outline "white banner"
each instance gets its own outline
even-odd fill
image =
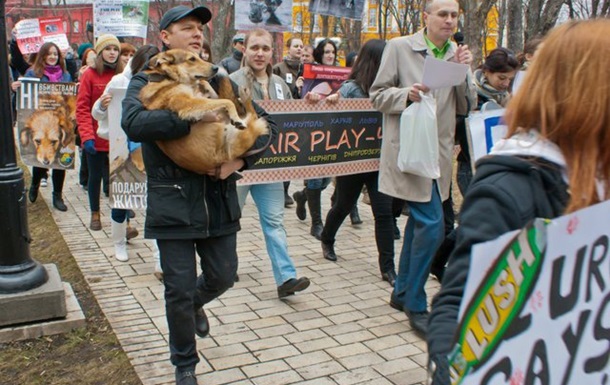
[[[505,137],[507,131],[507,127],[502,120],[505,110],[503,109],[497,109],[484,112],[472,112],[466,120],[466,126],[468,142],[470,150],[472,165],[473,169],[476,161],[489,153],[494,144],[499,140]]]
[[[149,0],[132,0],[128,1],[114,0],[95,0],[93,4],[94,30],[94,34],[96,38],[103,34],[111,34],[120,37],[126,37],[131,36],[146,39],[149,14]]]
[[[463,302],[455,348],[450,358],[452,383],[465,385],[546,384],[578,385],[589,384],[607,384],[610,379],[610,259],[608,253],[610,241],[610,202],[606,202],[550,221],[537,220],[526,228],[473,248],[471,268]]]

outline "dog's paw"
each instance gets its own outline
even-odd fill
[[[236,128],[240,130],[242,130],[246,128],[245,123],[240,120],[231,120],[231,124]]]

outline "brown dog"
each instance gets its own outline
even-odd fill
[[[146,71],[151,81],[141,90],[140,98],[144,106],[149,110],[166,109],[177,113],[180,118],[195,123],[211,112],[219,112],[228,117],[227,122],[214,122],[192,125],[190,135],[174,140],[157,141],[157,146],[179,166],[198,173],[206,173],[227,161],[237,158],[247,152],[259,136],[269,132],[266,120],[258,117],[252,103],[250,93],[245,89],[240,89],[240,100],[235,96],[230,79],[223,77],[220,81],[220,86],[218,96],[207,81],[217,73],[217,67],[204,61],[192,52],[179,49],[173,49],[161,53],[150,60],[150,70]]]
[[[74,139],[74,123],[72,116],[71,105],[61,105],[54,109],[40,109],[33,112],[27,119],[23,128],[20,134],[20,141],[23,148],[33,143],[36,153],[36,158],[43,166],[50,166],[57,160],[60,149],[69,145]]]

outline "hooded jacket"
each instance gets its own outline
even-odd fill
[[[437,368],[434,378],[434,385],[450,384],[447,368],[447,357],[453,348],[458,319],[458,314],[471,262],[471,250],[473,245],[492,240],[508,232],[522,228],[536,217],[551,219],[562,215],[569,200],[565,161],[557,146],[540,138],[535,132],[500,141],[492,150],[491,155],[483,158],[477,162],[476,173],[464,200],[460,215],[460,225],[457,229],[456,247],[451,255],[443,280],[441,289],[433,301],[428,330],[428,349],[431,361],[435,363]]]

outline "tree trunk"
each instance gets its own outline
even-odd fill
[[[507,11],[508,15],[507,32],[508,30],[507,47],[515,52],[521,52],[524,46],[523,35],[523,4],[521,0],[508,1],[508,7]]]
[[[467,44],[473,55],[473,61],[472,65],[474,69],[479,66],[483,59],[482,55],[483,37],[488,14],[492,7],[496,4],[497,0],[459,0],[460,7],[464,16],[464,26],[463,31],[465,44]]]
[[[558,19],[560,11],[566,0],[530,0],[526,15],[526,25],[524,33],[525,42],[530,40],[530,39],[542,36],[552,28],[554,27]]]

